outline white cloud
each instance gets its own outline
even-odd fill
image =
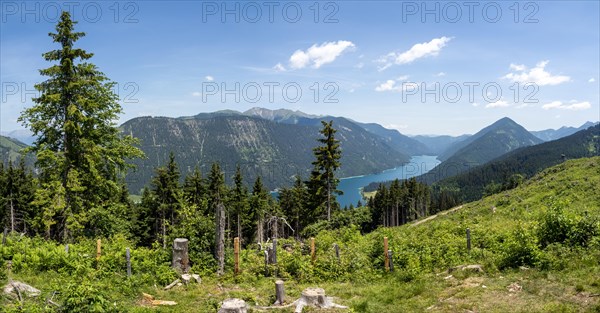
[[[595,82],[595,77],[594,79],[593,77],[589,79],[588,82],[592,83]]]
[[[591,108],[591,104],[587,101],[568,104],[565,104],[560,101],[554,101],[543,105],[542,108],[546,110],[554,109],[573,110],[575,111],[580,110],[585,110]]]
[[[474,107],[478,107],[480,104],[476,102],[474,102],[470,104]]]
[[[201,96],[201,93],[199,92],[194,92],[193,91],[192,96],[197,97]]]
[[[442,48],[452,39],[444,36],[445,37],[435,38],[428,42],[420,43],[414,45],[408,50],[401,53],[391,52],[377,60],[377,62],[383,64],[378,70],[382,71],[394,64],[398,65],[410,63],[420,58],[431,56],[437,56]]]
[[[214,81],[214,77],[209,75],[207,76],[205,76],[205,80],[210,81]]]
[[[293,53],[289,60],[290,66],[294,69],[300,69],[312,64],[312,68],[320,68],[321,66],[332,62],[346,50],[356,46],[351,42],[341,40],[336,42],[326,42],[318,46],[315,44],[305,51],[298,50]]]
[[[286,69],[281,63],[277,63],[273,68],[276,72],[282,72],[286,71]]]
[[[521,65],[512,64],[511,62],[510,67],[511,70],[520,71],[524,71],[526,68],[526,66],[521,64]]]
[[[403,81],[403,80],[407,80],[408,76],[402,76],[395,80],[387,80],[386,82],[382,83],[375,88],[375,91],[382,92],[389,91],[396,92],[407,91],[408,88],[409,90],[413,91],[419,87],[417,83],[411,82],[407,82]],[[401,81],[403,82],[400,84],[396,84]]]
[[[539,86],[552,85],[557,85],[566,82],[570,81],[570,77],[561,75],[553,75],[545,70],[545,66],[550,62],[546,60],[547,61],[542,61],[536,64],[536,66],[528,71],[524,65],[519,65],[511,64],[509,68],[517,72],[509,73],[502,78],[508,79],[514,82],[523,83],[534,83]]]
[[[362,69],[364,67],[364,63],[362,62],[361,62],[357,64],[353,67],[360,69]]]
[[[396,80],[400,81],[404,81],[408,79],[409,77],[409,75],[401,75],[403,76],[399,76]]]
[[[381,84],[374,89],[379,92],[388,91],[398,91],[400,90],[398,86],[396,86],[396,81],[394,80],[387,80],[386,82]]]
[[[438,73],[434,76],[441,77],[446,75],[446,73],[444,72],[440,72]]]
[[[504,100],[498,100],[498,101],[489,103],[484,107],[486,108],[498,108],[509,107],[511,104]]]

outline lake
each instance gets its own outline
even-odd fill
[[[337,188],[345,193],[337,198],[337,199],[341,207],[352,204],[355,206],[360,199],[364,203],[366,202],[362,197],[361,192],[363,187],[373,182],[379,182],[388,181],[396,179],[405,179],[418,176],[429,171],[441,162],[435,156],[422,156],[413,156],[407,164],[396,168],[386,170],[380,173],[344,178],[341,179]]]

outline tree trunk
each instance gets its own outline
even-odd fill
[[[239,211],[237,214],[237,237],[241,239],[242,239],[241,233],[242,233],[241,225],[241,221]]]
[[[162,235],[163,249],[166,249],[166,220],[163,213],[162,222],[161,221],[162,226]]]
[[[15,230],[15,216],[13,203],[12,194],[11,195],[10,201],[10,205],[11,223],[11,232],[14,232]]]
[[[328,177],[327,188],[327,220],[330,221],[331,217],[331,184],[329,179]]]
[[[259,217],[257,221],[257,233],[256,235],[257,243],[261,243],[264,241],[263,234],[263,223],[262,218]]]
[[[224,248],[225,240],[224,236],[225,228],[225,206],[221,203],[216,204],[216,216],[217,220],[216,222],[217,226],[216,237],[215,236],[216,242],[216,251],[215,255],[218,262],[218,275],[222,275],[224,272]]]

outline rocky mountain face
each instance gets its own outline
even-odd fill
[[[241,168],[247,182],[251,183],[259,174],[266,186],[272,189],[291,184],[294,176],[299,174],[306,178],[312,166],[313,156],[312,148],[318,145],[320,120],[313,118],[307,118],[311,123],[285,123],[259,117],[232,112],[217,112],[209,114],[202,114],[192,117],[173,118],[159,117],[143,117],[132,119],[121,126],[124,133],[133,135],[141,140],[141,149],[146,153],[147,159],[133,161],[139,167],[128,174],[127,180],[131,193],[139,193],[140,189],[149,183],[155,167],[163,165],[166,161],[170,152],[174,153],[183,175],[197,167],[207,174],[213,162],[219,162],[224,170],[227,179],[231,179],[238,164]],[[345,119],[336,119],[333,126],[338,130],[336,137],[341,141],[342,157],[342,167],[338,173],[339,177],[367,174],[398,166],[408,161],[409,157],[392,148],[377,136],[368,132],[359,126]]]

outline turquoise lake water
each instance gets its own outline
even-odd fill
[[[365,200],[363,199],[361,194],[362,188],[373,182],[379,182],[388,181],[396,179],[405,179],[418,176],[429,171],[441,162],[434,156],[413,156],[408,164],[395,168],[386,170],[380,173],[346,178],[342,178],[338,186],[338,189],[344,191],[343,195],[337,197],[341,207],[352,204],[355,206],[360,199],[365,204]]]

